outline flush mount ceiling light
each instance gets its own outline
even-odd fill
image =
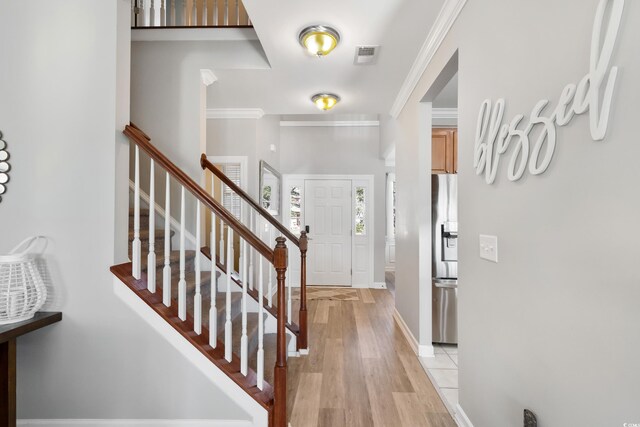
[[[313,55],[320,57],[328,55],[338,44],[340,40],[340,37],[337,31],[330,27],[318,25],[305,28],[299,35],[299,43]]]
[[[327,111],[331,109],[340,101],[340,97],[334,94],[324,93],[314,95],[311,99],[312,101],[320,110]]]

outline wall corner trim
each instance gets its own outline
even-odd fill
[[[206,109],[206,119],[259,119],[263,117],[265,113],[261,108],[226,108],[222,109]]]
[[[419,344],[415,337],[396,308],[394,308],[393,318],[396,322],[403,333],[409,344],[416,355],[420,357],[434,357],[434,350],[433,345],[423,345]]]
[[[467,0],[446,0],[433,26],[419,52],[394,102],[390,111],[390,115],[394,118],[398,118],[410,96],[446,36],[465,5]]]
[[[456,407],[455,420],[460,427],[474,427],[470,420],[459,403],[458,403]]]

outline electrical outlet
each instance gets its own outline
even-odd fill
[[[537,419],[535,415],[531,410],[525,409],[524,412],[524,427],[537,427]]]

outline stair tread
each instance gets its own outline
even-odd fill
[[[142,206],[139,210],[140,212],[140,216],[147,216],[148,218],[150,210],[147,208],[142,208]],[[135,208],[130,208],[129,211],[129,215],[130,217],[134,217],[135,213]]]
[[[271,367],[275,366],[277,353],[277,334],[275,333],[264,334],[263,340],[264,358],[264,379],[268,384],[273,384],[274,371]],[[257,352],[251,355],[249,362],[249,366],[257,372]],[[291,337],[292,336],[286,333],[286,343],[288,348]]]
[[[266,295],[262,302],[266,312],[272,315],[277,318],[277,307],[276,300],[277,299],[273,298],[273,306],[271,307],[267,306]],[[288,329],[293,333],[297,335],[299,332],[299,326],[290,320],[286,324],[287,329]],[[248,290],[248,295],[257,302],[260,303],[257,290]],[[210,251],[209,247],[203,247],[200,252],[209,259],[211,259]],[[233,281],[240,289],[242,285],[235,274],[232,274]],[[219,270],[225,271],[224,266],[221,265],[218,259],[217,265]],[[294,301],[292,301],[292,315],[293,313],[293,307]]]
[[[139,231],[139,237],[141,241],[148,241],[149,239],[150,231],[148,227],[141,227]],[[163,240],[164,242],[165,236],[165,232],[163,228],[155,228],[155,240]],[[131,228],[128,233],[130,242],[133,241],[135,233],[133,229]],[[170,230],[170,236],[172,237],[177,233],[173,230]]]

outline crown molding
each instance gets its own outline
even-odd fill
[[[259,119],[263,117],[265,113],[262,109],[258,108],[229,108],[225,109],[207,109],[207,119]]]
[[[280,126],[283,127],[372,127],[379,126],[379,121],[280,121]]]
[[[217,76],[214,74],[212,70],[208,69],[201,69],[200,71],[202,84],[203,83],[205,86],[209,86],[218,80]]]
[[[390,111],[390,115],[394,118],[398,118],[409,98],[438,49],[465,5],[467,0],[446,0],[433,26],[419,52],[394,102]]]
[[[458,119],[458,109],[456,108],[432,108],[432,119]]]

